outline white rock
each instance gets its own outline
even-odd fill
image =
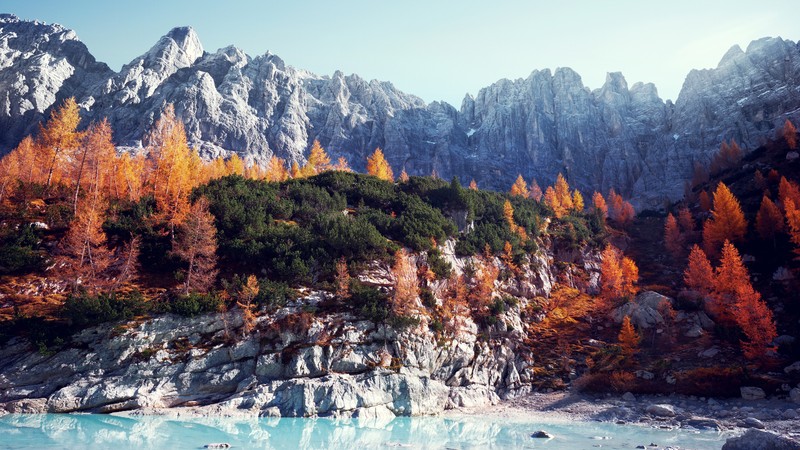
[[[659,417],[674,417],[676,414],[675,409],[672,405],[666,404],[652,404],[647,407],[645,411],[649,414]]]

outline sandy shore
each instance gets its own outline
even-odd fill
[[[600,421],[624,424],[638,424],[647,426],[675,428],[683,427],[714,428],[742,433],[746,428],[762,428],[800,441],[800,404],[782,400],[710,399],[699,397],[677,395],[663,396],[642,395],[632,396],[595,396],[564,391],[548,393],[535,393],[499,403],[493,406],[445,411],[444,416],[455,417],[466,415],[480,415],[492,418],[506,418],[512,420],[540,420],[544,422]],[[652,405],[669,405],[674,411],[675,415],[647,413],[648,408]]]

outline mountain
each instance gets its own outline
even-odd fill
[[[547,185],[562,171],[576,187],[586,190],[615,188],[634,199],[639,207],[659,207],[665,199],[679,199],[695,162],[706,163],[723,140],[736,139],[746,151],[757,148],[787,118],[800,119],[800,45],[780,38],[765,38],[752,42],[745,51],[735,46],[725,54],[716,69],[690,71],[676,103],[660,100],[655,85],[638,83],[629,87],[621,73],[609,73],[603,86],[593,91],[584,86],[579,75],[569,68],[535,71],[527,79],[501,80],[464,99],[460,110],[446,103],[429,103],[396,89],[390,82],[367,81],[355,75],[319,76],[287,65],[273,54],[250,57],[234,46],[207,53],[192,28],[174,28],[151,49],[116,72],[96,60],[73,32],[57,25],[28,22],[8,14],[0,16],[0,88],[5,95],[0,113],[0,152],[14,147],[62,99],[73,95],[83,105],[86,121],[108,118],[114,128],[116,141],[123,146],[137,146],[167,103],[174,103],[177,115],[184,120],[191,144],[207,157],[237,152],[246,159],[264,163],[272,154],[300,162],[310,142],[317,138],[333,157],[345,156],[356,170],[363,170],[367,154],[382,146],[392,166],[412,174],[429,174],[434,170],[442,177],[458,176],[464,183],[473,178],[483,187],[506,191],[518,173]]]

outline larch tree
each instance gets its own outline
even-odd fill
[[[244,176],[245,172],[245,166],[244,162],[241,158],[237,153],[233,153],[225,162],[225,175],[235,175]]]
[[[583,197],[581,193],[576,189],[574,189],[572,197],[573,209],[578,212],[583,212],[585,206]]]
[[[623,257],[620,264],[622,275],[622,282],[620,294],[622,298],[633,299],[639,291],[637,285],[639,278],[639,271],[637,266],[631,258]]]
[[[765,240],[772,240],[774,245],[776,235],[784,230],[784,220],[783,215],[777,205],[766,195],[764,195],[759,209],[756,216],[755,228],[761,238]]]
[[[473,178],[470,182],[469,187],[470,190],[478,190],[478,186],[476,181]]]
[[[80,143],[75,151],[73,161],[72,179],[74,183],[73,204],[73,211],[77,215],[79,193],[83,190],[88,190],[101,189],[107,197],[112,194],[111,179],[115,176],[114,167],[117,162],[116,151],[112,139],[111,127],[106,119],[101,122],[91,125],[83,135]]]
[[[778,197],[779,202],[783,205],[785,212],[786,203],[790,200],[794,203],[795,207],[800,206],[800,188],[795,182],[787,180],[786,177],[781,177],[779,182]]]
[[[518,175],[517,179],[511,187],[509,194],[513,196],[518,196],[522,197],[527,198],[528,194],[528,187],[522,176]]]
[[[736,324],[736,309],[739,297],[747,285],[752,292],[749,275],[737,250],[727,239],[723,245],[720,263],[715,272],[714,281],[714,287],[712,293],[712,301],[708,304],[709,310],[718,321],[726,325]]]
[[[684,283],[688,288],[699,293],[704,296],[708,296],[714,288],[715,282],[715,276],[713,268],[704,251],[697,245],[693,245],[689,255],[687,268],[685,270],[683,275]]]
[[[564,216],[565,212],[561,206],[554,189],[551,185],[545,191],[543,198],[544,204],[552,209],[556,218],[560,218]]]
[[[114,168],[114,175],[110,178],[112,196],[121,199],[132,201],[137,201],[143,194],[146,161],[144,155],[140,153],[134,156],[127,152],[124,152],[116,158]]]
[[[181,226],[174,242],[172,253],[187,264],[184,272],[182,291],[187,295],[191,292],[207,292],[215,283],[217,272],[216,266],[217,262],[216,249],[217,251],[216,230],[213,216],[209,211],[209,203],[204,197],[200,197],[192,204],[184,222]]]
[[[788,199],[785,204],[786,223],[787,223],[790,240],[795,246],[794,253],[800,253],[800,209],[797,208],[792,200]]]
[[[508,226],[511,231],[519,236],[524,242],[528,238],[525,228],[515,223],[514,217],[514,210],[512,205],[510,201],[506,200],[504,203],[503,210],[504,217]]]
[[[541,201],[542,197],[543,197],[543,193],[539,185],[534,178],[529,185],[529,190],[528,197],[536,201]]]
[[[441,309],[442,320],[445,330],[449,336],[455,337],[468,326],[467,319],[470,315],[470,310],[468,300],[468,285],[462,274],[460,277],[453,272],[447,282],[447,288],[442,302]]]
[[[683,251],[683,237],[680,231],[678,222],[670,212],[666,219],[664,227],[664,241],[665,247],[672,256],[676,257],[680,256]]]
[[[291,165],[290,174],[291,179],[300,179],[305,177],[305,175],[301,169],[300,165],[295,161],[293,161]]]
[[[43,152],[43,161],[46,165],[47,177],[44,185],[48,187],[59,178],[59,168],[64,167],[71,157],[71,152],[79,145],[80,134],[77,130],[80,119],[79,108],[74,98],[70,97],[64,101],[60,107],[53,110],[45,126],[40,126],[40,148]]]
[[[267,165],[267,169],[266,180],[270,182],[281,182],[286,180],[289,178],[289,174],[286,168],[285,160],[276,156],[272,156],[269,161]]]
[[[315,139],[312,144],[306,166],[310,168],[311,175],[315,175],[333,169],[330,158],[327,153],[321,145],[319,141]]]
[[[340,257],[335,264],[335,294],[337,298],[344,300],[350,298],[350,286],[351,278],[347,263],[344,257]]]
[[[560,172],[557,176],[556,182],[554,188],[557,200],[561,208],[564,212],[564,214],[573,209],[574,207],[571,194],[569,185],[563,175]]]
[[[349,163],[345,157],[344,156],[340,156],[337,161],[336,165],[332,168],[335,170],[343,172],[352,172],[352,168],[350,167]]]
[[[468,300],[472,311],[475,317],[483,318],[488,316],[490,306],[493,296],[495,284],[498,278],[499,270],[494,261],[491,250],[487,244],[484,250],[484,254],[478,259],[477,269],[472,287],[469,291]]]
[[[606,202],[602,194],[598,192],[594,192],[592,198],[593,210],[597,212],[603,219],[608,218],[609,210]]]
[[[726,240],[734,242],[739,242],[743,240],[747,231],[747,222],[737,199],[724,183],[720,182],[713,195],[713,207],[711,211],[711,218],[706,221],[703,228],[703,243],[706,253],[710,255],[717,255],[721,244]]]
[[[189,194],[194,185],[194,177],[193,165],[199,162],[199,157],[195,158],[188,146],[187,140],[183,123],[176,118],[174,109],[170,103],[165,109],[161,117],[147,136],[149,169],[149,186],[154,196],[159,213],[168,223],[173,237],[175,228],[181,224],[189,210]]]
[[[695,222],[691,212],[687,207],[681,207],[678,212],[678,223],[682,232],[687,233],[691,233],[695,231]]]
[[[399,180],[401,183],[405,183],[409,181],[410,178],[408,174],[405,169],[404,167],[399,176]]]
[[[398,316],[411,316],[419,313],[418,303],[419,293],[419,283],[417,275],[417,270],[409,254],[406,250],[401,248],[394,254],[394,264],[392,268],[392,272],[394,279],[394,290],[391,303],[392,311]]]
[[[394,175],[391,167],[385,157],[383,152],[380,148],[376,148],[372,155],[369,156],[367,160],[367,170],[368,174],[375,176],[380,179],[388,181],[394,181]]]
[[[791,121],[787,119],[782,130],[782,134],[787,144],[790,149],[797,149],[797,131],[795,127]]]
[[[619,250],[611,244],[607,245],[601,254],[600,279],[601,284],[600,295],[603,300],[605,305],[609,307],[613,306],[615,300],[619,297],[622,290],[623,282],[623,274],[622,270]]]
[[[703,189],[698,196],[698,200],[699,206],[702,211],[706,212],[710,211],[712,205],[712,201],[707,191]]]
[[[61,254],[58,259],[60,263],[60,268],[59,272],[66,276],[72,283],[74,291],[82,288],[93,294],[97,293],[103,286],[104,276],[112,261],[110,252],[107,246],[107,238],[102,227],[105,217],[107,202],[99,189],[95,189],[79,202],[77,212],[61,242]]]
[[[242,317],[243,321],[242,328],[242,333],[243,337],[249,334],[254,328],[256,323],[255,306],[253,302],[259,293],[260,287],[256,276],[250,274],[238,289],[236,303],[242,312]]]
[[[759,189],[763,191],[767,189],[768,187],[767,180],[764,176],[761,170],[756,170],[753,181],[755,186]]]
[[[639,335],[636,331],[628,315],[625,315],[623,319],[621,327],[617,339],[624,358],[628,359],[629,358],[638,352],[639,344],[641,339]]]

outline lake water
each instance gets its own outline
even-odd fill
[[[229,443],[235,448],[274,449],[366,449],[407,448],[430,449],[497,449],[516,448],[543,449],[634,449],[638,445],[655,444],[700,450],[721,448],[727,435],[713,432],[673,431],[636,426],[623,426],[605,423],[536,423],[469,416],[465,418],[397,418],[388,422],[325,419],[213,418],[122,417],[105,415],[79,414],[67,415],[46,414],[42,415],[7,415],[0,418],[0,449],[110,449],[114,450],[137,449],[199,449],[210,443]],[[530,434],[541,429],[554,435],[553,440],[533,439]]]

